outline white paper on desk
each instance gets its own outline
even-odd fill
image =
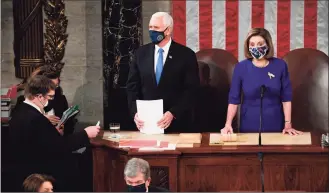
[[[164,100],[160,99],[158,100],[136,100],[137,109],[138,117],[144,122],[144,126],[140,130],[140,132],[147,134],[163,134],[165,130],[157,126],[157,122],[163,117],[163,101]]]
[[[170,143],[169,142],[168,147],[160,148],[162,147],[145,147],[139,148],[139,151],[158,151],[171,150],[175,150],[176,148],[176,144],[172,144]]]

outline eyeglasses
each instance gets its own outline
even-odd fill
[[[50,94],[46,95],[45,96],[41,95],[38,96],[42,96],[45,98],[47,97],[48,100],[53,100],[55,96],[56,95],[48,95]]]
[[[53,100],[55,96],[56,95],[45,95],[48,96],[50,100]]]

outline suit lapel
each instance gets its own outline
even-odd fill
[[[150,55],[147,60],[146,65],[147,70],[150,75],[151,73],[152,78],[152,82],[153,86],[157,87],[155,75],[154,66],[154,58],[155,46],[154,44],[150,44],[149,51]]]

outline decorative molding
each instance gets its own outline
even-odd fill
[[[58,70],[61,71],[64,66],[64,62],[62,60],[65,54],[65,48],[67,41],[68,35],[66,32],[68,23],[68,19],[65,15],[65,7],[64,0],[44,0],[44,11],[47,17],[48,18],[44,20],[44,24],[46,28],[44,35],[45,39],[44,52],[45,65],[51,65]]]
[[[14,31],[14,53],[15,57],[14,61],[15,71],[15,76],[18,78],[25,78],[29,77],[31,72],[38,66],[44,64],[43,49],[43,25],[42,0],[13,0],[13,9]]]
[[[151,169],[151,173],[152,185],[159,187],[161,187],[169,190],[169,169],[168,167],[164,167],[152,166]]]

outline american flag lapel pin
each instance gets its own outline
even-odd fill
[[[270,79],[274,78],[275,76],[275,75],[269,72],[268,71],[268,75]]]

